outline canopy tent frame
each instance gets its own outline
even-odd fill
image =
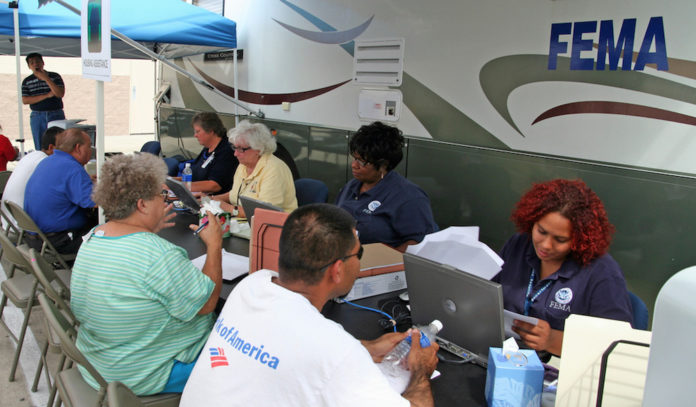
[[[237,97],[232,97],[220,91],[204,79],[171,62],[164,56],[152,51],[143,45],[117,30],[112,28],[110,33],[118,39],[129,46],[145,55],[152,60],[158,61],[205,88],[231,102],[235,105],[235,109],[240,108],[246,111],[251,115],[261,118],[265,117],[264,113],[260,110],[255,111],[243,103],[239,101]],[[24,140],[21,96],[21,85],[20,70],[21,62],[20,58],[21,54],[20,42],[19,7],[18,1],[14,1],[10,3],[10,8],[13,8],[14,36],[17,78],[19,129],[19,140],[23,148],[23,140]],[[102,106],[97,106],[97,144],[98,151],[103,156],[103,145],[103,82],[97,80],[97,100]],[[51,2],[55,2],[79,16],[81,14],[80,10],[63,0],[38,0],[39,8]],[[236,63],[235,65],[235,80],[234,87],[237,88],[236,77]],[[100,159],[96,165],[100,168]],[[101,91],[99,90],[100,82],[102,87]],[[99,121],[102,121],[101,130]],[[236,49],[232,48],[235,52],[236,58]]]

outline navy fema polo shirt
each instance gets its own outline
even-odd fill
[[[438,227],[434,220],[428,196],[421,188],[394,171],[389,171],[379,183],[369,190],[361,194],[360,189],[362,183],[355,178],[349,181],[340,192],[336,200],[336,205],[346,210],[356,219],[359,238],[362,244],[380,242],[394,247],[410,240],[421,242],[425,235],[438,231]]]
[[[624,321],[632,323],[632,310],[623,274],[617,262],[608,253],[592,261],[584,267],[571,258],[566,259],[559,270],[544,280],[539,281],[540,260],[536,254],[529,234],[516,234],[507,241],[500,254],[505,262],[500,273],[491,280],[502,284],[503,292],[504,308],[524,315],[525,300],[532,270],[536,270],[530,297],[549,284],[536,299],[531,306],[529,316],[547,321],[552,329],[564,331],[565,319],[572,313]]]

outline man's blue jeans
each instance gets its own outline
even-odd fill
[[[37,151],[41,149],[41,137],[47,129],[48,122],[55,120],[64,120],[65,116],[64,112],[61,108],[60,110],[46,111],[32,111],[30,117],[30,123],[35,149]]]

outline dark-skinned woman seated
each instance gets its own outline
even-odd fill
[[[426,235],[439,229],[434,220],[428,196],[422,189],[393,170],[403,158],[404,138],[399,129],[377,122],[363,126],[350,138],[349,149],[353,158],[351,168],[354,179],[348,182],[339,193],[336,204],[350,213],[356,220],[361,244],[382,242],[403,252],[408,245],[419,243]]]

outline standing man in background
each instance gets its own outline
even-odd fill
[[[46,131],[48,122],[55,120],[61,120],[65,119],[62,98],[65,93],[65,88],[64,83],[59,73],[44,71],[44,62],[40,53],[30,53],[26,58],[27,65],[32,70],[33,74],[24,79],[22,83],[22,100],[23,104],[29,104],[32,111],[30,117],[30,125],[34,142],[35,150],[41,149],[41,135]]]

